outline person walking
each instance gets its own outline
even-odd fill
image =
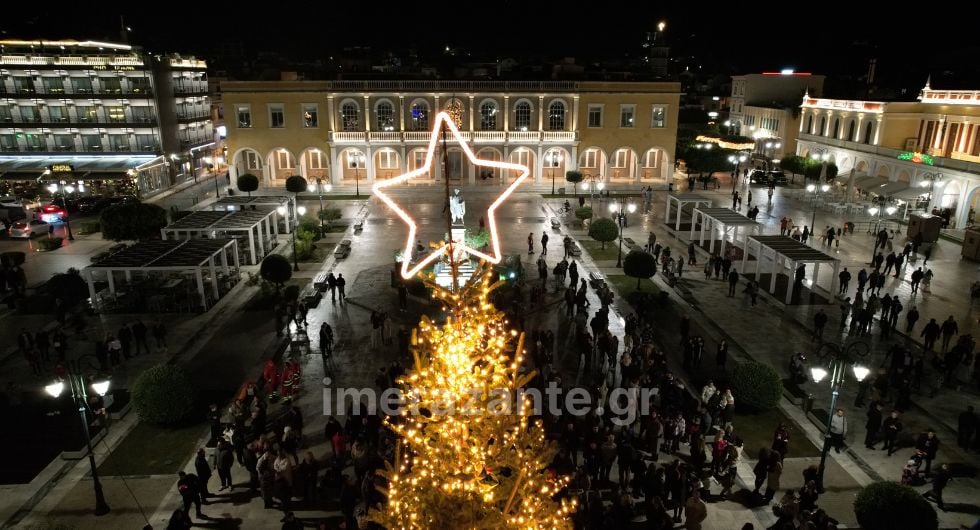
[[[910,333],[919,318],[919,313],[916,306],[913,305],[907,314],[906,317],[907,320],[906,333]]]
[[[946,511],[942,495],[943,491],[951,479],[951,475],[948,464],[944,463],[940,467],[936,475],[933,477],[931,490],[923,494],[923,497],[927,498],[931,498],[936,501],[936,503],[940,510]]]
[[[930,427],[927,431],[919,436],[916,442],[916,451],[922,456],[926,463],[925,474],[930,476],[932,463],[937,454],[940,443],[935,431]]]
[[[839,294],[843,295],[847,291],[851,275],[846,266],[839,274],[839,281],[840,285]]]
[[[336,286],[341,302],[344,302],[346,298],[346,290],[345,292],[346,285],[346,281],[342,273],[338,273],[336,280]]]
[[[201,498],[203,504],[207,504],[207,498],[212,496],[208,489],[208,482],[212,475],[211,468],[206,457],[204,448],[199,448],[195,460],[195,470],[198,477]]]
[[[534,249],[533,247],[534,245],[533,232],[528,235],[527,239],[528,247],[528,253],[529,255],[534,253]]]
[[[878,401],[873,402],[868,410],[867,415],[865,445],[866,449],[874,450],[877,442],[877,437],[882,425],[882,413],[883,405]]]
[[[930,319],[929,323],[927,323],[920,335],[924,340],[924,352],[928,352],[932,351],[935,342],[941,333],[941,328],[935,319]]]
[[[177,488],[183,502],[183,512],[188,513],[192,505],[196,507],[196,514],[198,518],[203,517],[201,509],[201,494],[199,486],[199,478],[194,474],[181,471],[178,474],[178,478]]]
[[[336,285],[337,287],[336,277],[333,272],[329,272],[326,279],[327,287],[330,292],[331,296],[331,300],[333,303],[336,299]]]
[[[735,289],[739,279],[739,275],[736,269],[732,268],[727,277],[729,285],[728,294],[729,297],[733,297],[735,293]]]
[[[912,273],[910,277],[911,283],[911,292],[915,294],[918,290],[919,285],[924,275],[921,266],[914,271]]]
[[[822,336],[828,319],[827,315],[822,308],[814,315],[814,332],[813,337],[818,341],[822,341]]]
[[[837,453],[846,448],[844,440],[848,429],[844,410],[842,408],[838,408],[835,414],[831,419],[829,434],[830,434],[831,443]]]
[[[957,321],[956,323],[953,315],[950,315],[946,321],[945,320],[941,326],[942,344],[942,351],[943,353],[947,352],[951,338],[959,332]]]

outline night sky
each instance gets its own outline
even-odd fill
[[[934,18],[942,14],[885,11],[885,7],[863,8],[857,3],[714,3],[637,1],[565,2],[500,1],[459,3],[439,2],[261,2],[244,2],[85,2],[78,5],[52,8],[45,4],[45,13],[27,12],[28,1],[12,6],[0,20],[0,30],[5,38],[103,38],[118,40],[121,14],[132,29],[131,42],[156,51],[174,51],[207,57],[227,42],[241,44],[247,54],[274,52],[304,59],[340,53],[344,47],[359,45],[398,53],[411,45],[425,58],[435,57],[446,44],[471,52],[472,59],[489,60],[510,55],[575,56],[580,63],[639,54],[644,35],[663,19],[667,24],[666,34],[674,56],[689,65],[700,65],[704,71],[723,74],[770,71],[788,67],[836,76],[864,76],[869,58],[878,58],[878,77],[883,80],[933,75],[934,87],[946,82],[980,89],[980,49],[965,13],[951,13],[940,23]],[[243,7],[249,3],[261,6],[258,10]]]

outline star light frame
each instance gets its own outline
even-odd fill
[[[494,264],[500,263],[502,257],[494,212],[529,175],[529,168],[525,165],[477,158],[463,138],[451,117],[444,111],[437,114],[429,141],[424,164],[418,168],[388,180],[375,183],[372,188],[373,193],[395,212],[410,229],[402,253],[401,276],[405,279],[411,279],[421,270],[447,252],[450,244],[444,244],[410,269],[413,243],[417,234],[417,224],[411,216],[399,207],[397,203],[382,190],[407,181],[431,170],[441,125],[445,124],[472,164],[476,166],[518,171],[519,175],[487,209],[487,222],[489,229],[492,254],[487,254],[466,245],[464,241],[454,243],[454,247],[466,253]]]

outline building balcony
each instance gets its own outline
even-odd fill
[[[543,131],[542,141],[547,142],[572,142],[576,140],[576,133],[573,131]]]
[[[207,83],[203,84],[197,85],[175,85],[173,88],[174,94],[182,96],[191,95],[207,95],[208,91]]]
[[[538,142],[541,137],[541,132],[537,131],[511,131],[507,133],[507,141],[516,142]]]
[[[31,99],[103,99],[147,99],[153,97],[153,91],[148,89],[131,90],[123,91],[110,90],[74,89],[66,89],[62,90],[52,89],[36,89],[38,90],[28,91],[20,90],[10,93],[9,96],[19,96]]]
[[[472,138],[475,143],[503,143],[506,139],[506,131],[474,131],[472,134]]]
[[[339,144],[360,143],[365,143],[367,138],[366,133],[364,132],[358,132],[345,131],[341,132],[330,132],[331,142]]]
[[[209,120],[211,116],[209,112],[196,112],[182,113],[178,112],[177,117],[178,121],[182,122],[203,121]]]
[[[493,143],[501,144],[506,142],[523,143],[570,143],[576,141],[577,132],[571,131],[460,131],[460,135],[464,141],[484,144]],[[336,144],[393,143],[402,143],[411,144],[428,142],[431,137],[431,131],[374,131],[370,132],[354,131],[330,132],[330,142]]]
[[[402,141],[402,133],[395,131],[373,131],[369,133],[369,139],[371,142],[388,143],[397,143]]]
[[[906,152],[905,150],[853,142],[816,135],[800,134],[797,142],[813,143],[861,152],[871,155],[875,155],[894,160],[899,163],[904,163],[898,160],[899,155]],[[973,161],[974,157],[958,156],[946,157],[933,155],[933,166],[943,168],[980,174],[980,163]],[[903,162],[909,164],[913,162]]]

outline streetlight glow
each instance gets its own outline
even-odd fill
[[[810,184],[806,186],[806,190],[809,192],[814,192],[816,188],[817,187],[813,184]]]
[[[297,209],[298,212],[300,216],[305,215],[307,211],[307,209],[303,206],[299,206]]]
[[[633,213],[636,211],[637,207],[635,204],[631,203],[627,205],[627,210],[629,213]]]
[[[596,184],[596,189],[599,189],[597,190],[602,191],[605,187],[604,183],[602,182],[600,182]]]
[[[825,184],[821,186],[821,190],[824,192],[826,192],[830,190],[830,185],[826,184]]]
[[[893,215],[897,210],[898,209],[894,206],[888,206],[885,210],[885,212],[889,215]]]
[[[285,215],[286,213],[286,207],[284,206],[280,206],[275,210],[281,215]]]
[[[875,207],[872,207],[868,209],[868,213],[873,216],[878,214],[877,213],[879,212],[879,208]]]
[[[827,370],[819,366],[811,367],[811,377],[815,383],[820,383],[828,374]]]
[[[65,386],[64,382],[58,381],[45,386],[45,392],[51,396],[57,398],[61,395],[64,390]]]
[[[609,204],[609,209],[610,213],[614,213],[618,210],[617,206],[613,203]]]
[[[870,369],[862,365],[854,365],[852,369],[855,377],[859,382],[863,381],[870,373]]]
[[[316,191],[316,185],[314,184],[309,184],[307,188],[308,192],[312,192],[311,193]]]

